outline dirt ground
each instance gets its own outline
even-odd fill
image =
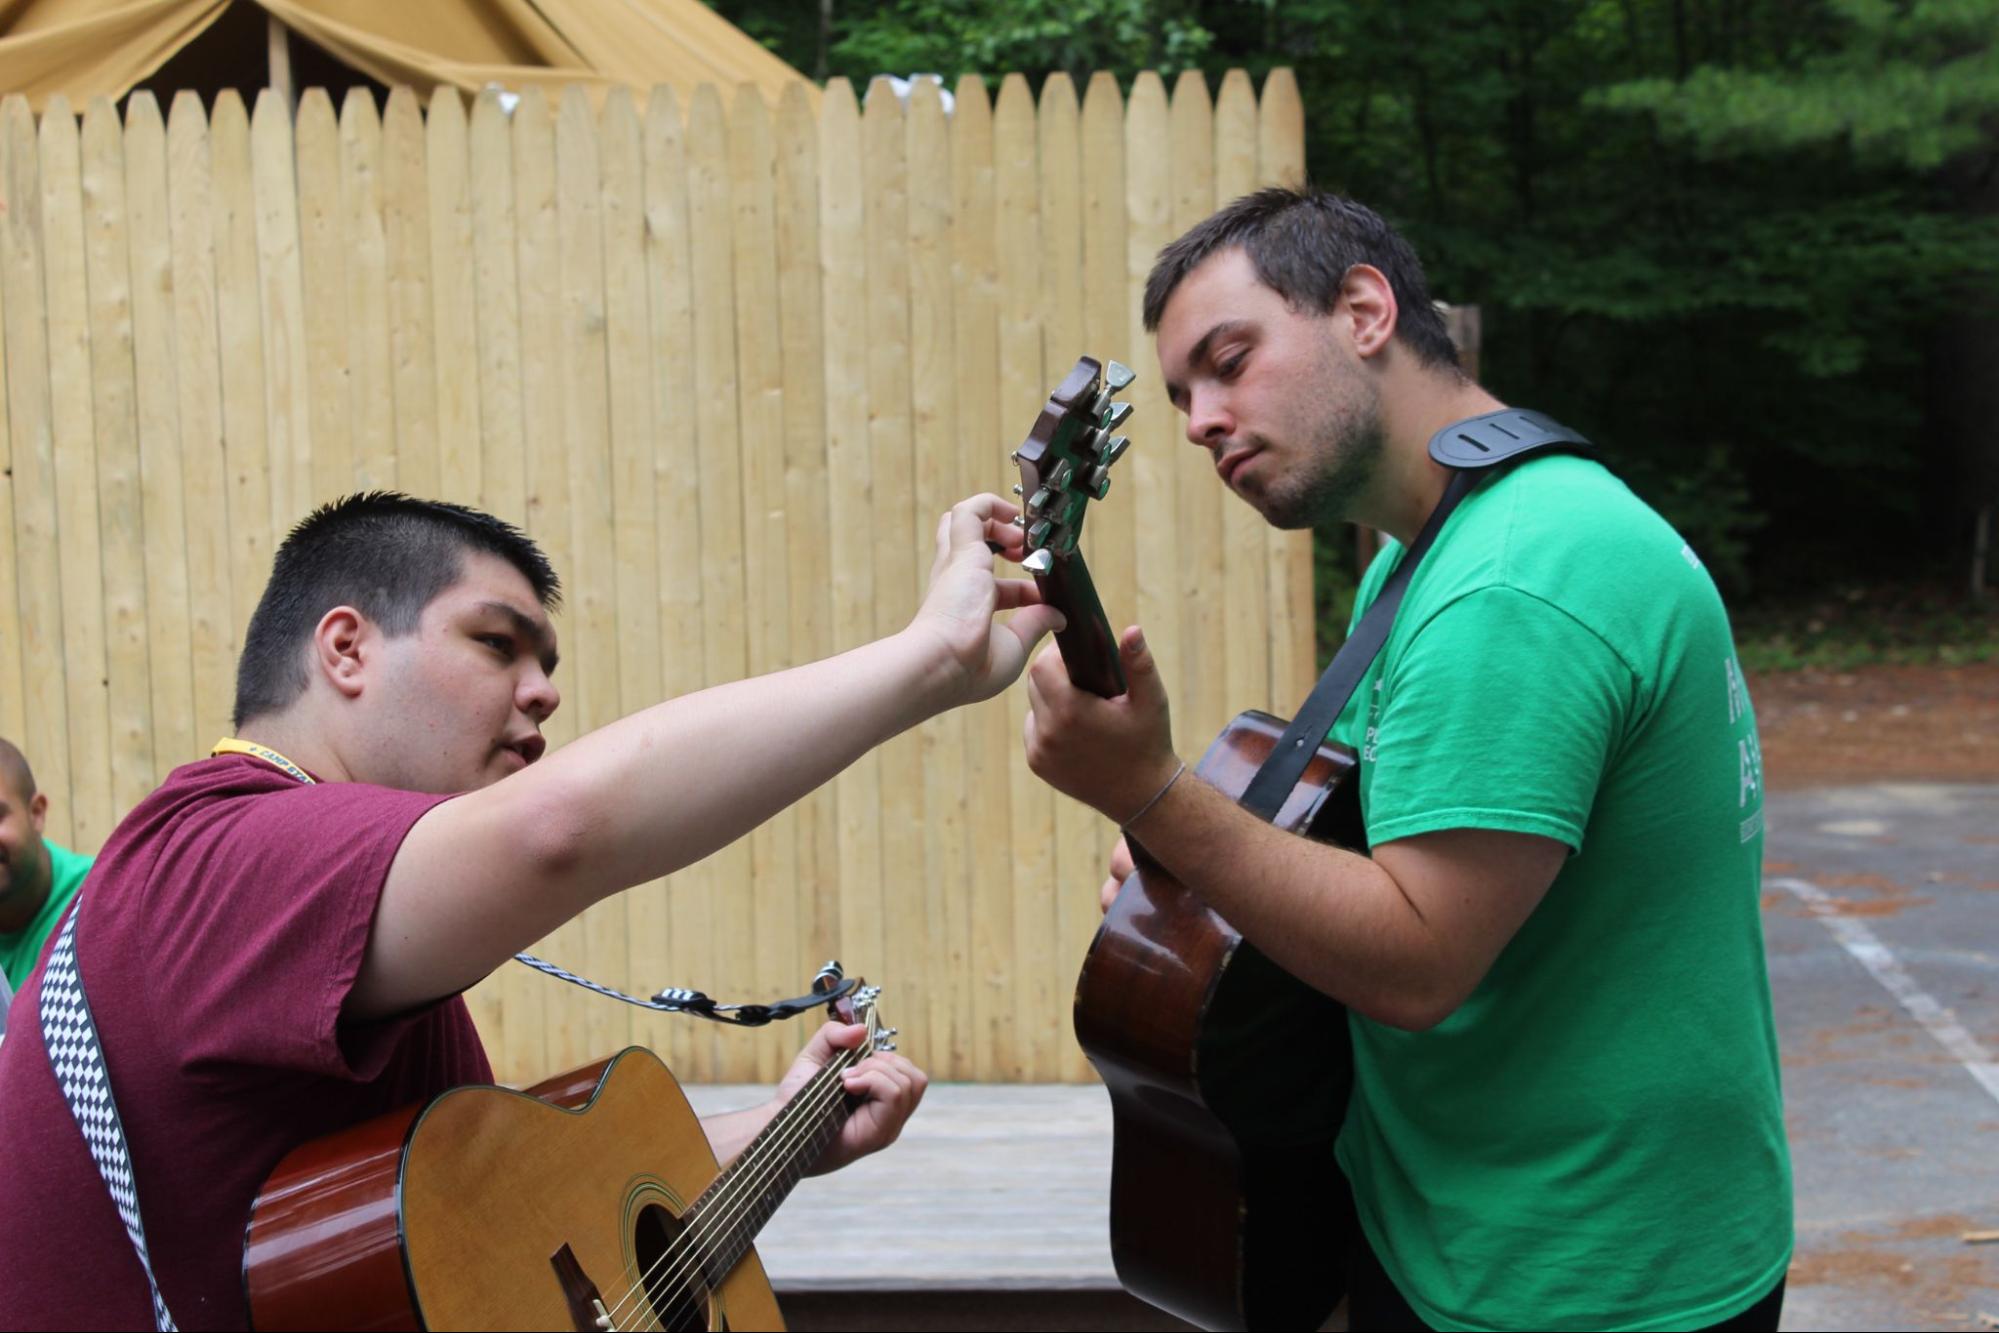
[[[1769,786],[1779,790],[1851,783],[1907,780],[1912,781],[1999,782],[1999,661],[1955,667],[1875,666],[1840,672],[1811,669],[1749,676]]]

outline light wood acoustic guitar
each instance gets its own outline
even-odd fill
[[[1073,1016],[1077,1038],[1111,1094],[1114,1130],[1109,1239],[1120,1282],[1136,1296],[1202,1328],[1319,1328],[1344,1293],[1351,1232],[1345,1185],[1332,1155],[1352,1080],[1345,1009],[1272,963],[1135,844],[1136,872],[1125,881],[1101,925],[1078,977]],[[1057,640],[1071,680],[1105,698],[1125,689],[1115,641],[1077,544],[1088,504],[1107,488],[1107,466],[1125,451],[1113,432],[1131,410],[1108,399],[1132,380],[1131,371],[1083,358],[1051,396],[1015,458],[1023,475],[1031,568],[1046,602],[1065,612],[1069,626]],[[1273,821],[1281,828],[1360,850],[1366,846],[1352,752],[1323,743]],[[1286,729],[1280,719],[1252,710],[1238,715],[1211,744],[1194,771],[1238,799]]]
[[[650,1051],[637,1047],[520,1092],[492,1086],[465,1086],[297,1148],[280,1162],[254,1205],[243,1254],[245,1288],[255,1329],[782,1329],[782,1317],[752,1242],[760,1228],[835,1136],[857,1102],[843,1087],[841,1072],[874,1050],[895,1048],[875,1012],[876,988],[862,987],[832,1005],[835,1018],[867,1025],[865,1040],[814,1075],[734,1161],[720,1170],[698,1120],[670,1072]],[[831,973],[814,986],[831,991],[839,980]]]

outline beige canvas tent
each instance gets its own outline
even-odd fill
[[[254,7],[349,67],[387,85],[408,84],[423,92],[442,85],[473,92],[494,83],[510,89],[579,83],[593,88],[671,86],[684,97],[701,83],[757,85],[772,102],[801,75],[697,0],[0,0],[0,91],[26,93],[37,110],[57,92],[79,107],[97,95],[119,98],[200,37],[234,6]]]

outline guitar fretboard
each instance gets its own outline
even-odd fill
[[[760,1229],[836,1136],[858,1101],[839,1084],[843,1071],[871,1049],[866,1044],[817,1073],[690,1207],[683,1219],[685,1236],[693,1243],[701,1270],[712,1288],[748,1253]]]

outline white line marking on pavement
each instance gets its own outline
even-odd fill
[[[1947,1051],[1958,1060],[1995,1100],[1999,1102],[1999,1062],[1939,1003],[1913,981],[1893,952],[1861,921],[1839,914],[1835,900],[1817,885],[1799,878],[1779,878],[1769,882],[1796,895],[1856,960],[1860,962]]]

